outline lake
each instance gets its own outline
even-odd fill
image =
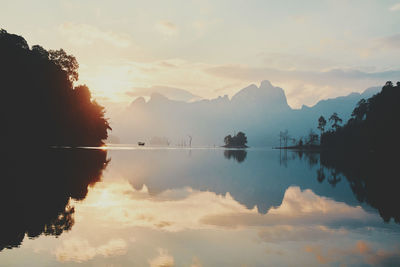
[[[364,266],[368,265],[393,266],[400,265],[400,229],[397,204],[375,187],[370,189],[368,180],[361,180],[352,172],[338,170],[328,164],[323,165],[318,154],[252,148],[245,150],[227,150],[220,148],[170,148],[117,146],[106,149],[55,149],[38,153],[21,151],[13,153],[4,167],[6,174],[1,183],[0,266],[56,266],[60,265],[109,266],[309,266]],[[382,172],[382,177],[394,174]]]

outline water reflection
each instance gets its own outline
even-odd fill
[[[232,159],[236,160],[239,163],[243,162],[246,158],[247,154],[247,151],[242,149],[241,150],[227,149],[228,150],[224,150],[224,157],[228,159],[234,158]]]
[[[400,200],[397,190],[399,182],[396,178],[398,173],[396,158],[391,155],[384,155],[371,152],[362,154],[358,153],[336,153],[324,151],[320,153],[299,151],[288,152],[307,162],[311,167],[318,166],[316,173],[316,179],[320,184],[325,181],[333,187],[343,180],[346,179],[357,200],[361,203],[365,203],[378,210],[383,220],[387,222],[393,219],[396,223],[400,223],[400,210],[397,204]],[[284,157],[283,161],[288,161],[288,157]]]
[[[0,253],[0,262],[24,265],[23,259],[17,257],[20,250],[27,259],[41,258],[44,265],[80,264],[95,266],[115,265],[120,266],[313,266],[320,264],[338,265],[383,265],[388,262],[399,265],[400,226],[390,222],[385,224],[376,209],[367,201],[360,202],[352,187],[353,183],[346,172],[341,170],[339,165],[323,155],[287,152],[286,166],[278,159],[279,150],[247,149],[244,160],[239,163],[233,155],[227,157],[223,149],[144,149],[130,150],[108,150],[112,159],[101,181],[88,188],[89,181],[84,183],[84,200],[65,200],[57,211],[52,213],[55,218],[69,207],[74,206],[72,216],[74,225],[67,234],[60,235],[58,239],[42,236],[34,240],[26,239],[20,249],[4,250]],[[100,177],[107,156],[103,154],[90,169],[100,171],[92,175],[83,175],[89,177]],[[86,166],[88,157],[83,155],[70,163],[69,166]],[[48,202],[49,193],[42,189],[43,199]],[[45,160],[54,165],[57,161],[46,156]],[[68,190],[63,195],[77,196]],[[55,175],[67,176],[52,170]],[[64,168],[61,163],[56,169]],[[59,188],[53,184],[50,188]],[[36,197],[32,192],[31,198]]]
[[[2,212],[0,223],[0,251],[6,248],[18,247],[26,235],[30,238],[35,238],[42,234],[57,236],[71,229],[74,223],[74,207],[70,205],[70,199],[83,200],[87,194],[89,187],[99,181],[103,170],[107,164],[107,152],[99,150],[85,150],[81,149],[59,150],[54,149],[43,151],[14,151],[7,154],[7,159],[3,162],[2,177],[0,181],[0,208]]]

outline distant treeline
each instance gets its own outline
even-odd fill
[[[281,131],[279,135],[280,141],[280,148],[286,149],[319,150],[367,151],[376,151],[385,152],[400,147],[400,142],[398,138],[400,135],[400,129],[399,125],[400,119],[400,81],[395,85],[389,80],[383,87],[381,91],[368,99],[362,99],[358,102],[351,115],[351,118],[342,126],[343,121],[335,111],[327,120],[323,116],[319,116],[317,129],[321,132],[319,137],[311,128],[307,136],[296,139],[291,137],[287,130]],[[287,145],[290,140],[293,145]]]
[[[26,41],[23,37],[7,33],[3,28],[0,32],[0,86],[2,90],[0,109],[2,116],[2,141],[8,144],[53,145],[78,146],[85,145],[97,146],[102,144],[107,137],[107,130],[111,129],[108,122],[104,116],[104,108],[91,99],[91,94],[88,87],[84,85],[74,86],[74,82],[78,81],[78,64],[74,56],[69,55],[63,50],[46,50],[37,44],[30,48]]]
[[[399,146],[400,126],[399,128],[400,116],[400,82],[397,82],[395,87],[391,81],[388,81],[380,92],[367,100],[363,99],[359,101],[347,123],[343,126],[336,124],[332,130],[324,132],[322,127],[321,134],[321,148],[323,149],[371,151],[378,151],[382,152],[387,151]]]

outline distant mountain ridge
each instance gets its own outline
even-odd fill
[[[171,144],[184,144],[189,135],[193,137],[193,145],[221,145],[225,135],[240,131],[246,132],[250,146],[272,146],[277,144],[279,131],[287,129],[293,137],[305,136],[311,127],[315,130],[318,117],[322,115],[327,117],[336,111],[345,122],[349,117],[357,102],[362,98],[367,98],[380,91],[379,87],[370,87],[362,93],[352,93],[348,95],[319,101],[312,107],[304,106],[300,109],[292,109],[288,104],[283,88],[273,86],[269,81],[265,80],[258,86],[252,84],[242,89],[230,99],[227,95],[212,99],[204,99],[192,102],[172,100],[159,93],[153,93],[147,103],[143,97],[138,97],[131,104],[119,117],[113,119],[114,123],[114,134],[120,138],[122,143],[135,143],[139,140],[147,141],[154,137],[161,137],[168,138]]]

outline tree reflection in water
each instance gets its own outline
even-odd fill
[[[52,149],[44,151],[35,151],[21,150],[13,151],[7,155],[6,161],[2,163],[2,176],[0,182],[0,206],[2,213],[0,224],[0,249],[18,247],[22,242],[26,234],[30,238],[35,238],[42,234],[58,236],[71,229],[74,223],[74,207],[69,204],[70,199],[81,200],[87,196],[88,186],[93,185],[100,180],[102,173],[108,162],[107,157],[107,151],[99,150],[75,149]]]
[[[226,149],[228,150],[224,150],[224,156],[226,159],[230,159],[232,158],[238,162],[239,163],[241,163],[246,159],[247,155],[247,151],[242,149],[238,150],[230,149]]]
[[[365,203],[377,210],[385,222],[389,222],[392,218],[396,223],[400,223],[400,210],[397,205],[400,201],[400,195],[398,191],[399,184],[396,157],[389,153],[384,155],[381,153],[365,153],[349,152],[345,153],[330,151],[323,151],[319,153],[303,151],[293,151],[293,155],[301,160],[305,160],[310,166],[314,166],[319,165],[316,174],[316,178],[320,183],[327,182],[333,187],[343,179],[347,179],[355,196],[360,203]]]

